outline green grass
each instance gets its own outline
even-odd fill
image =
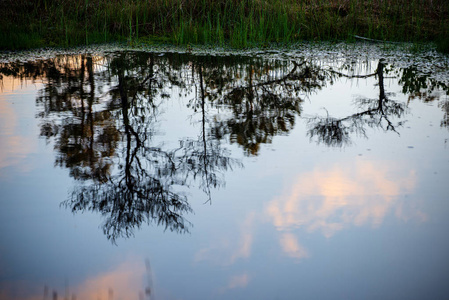
[[[449,53],[449,37],[447,36],[443,37],[442,37],[436,41],[437,49],[439,51],[445,53]]]
[[[230,45],[239,48],[270,43],[290,43],[305,40],[349,40],[354,34],[379,40],[421,42],[436,41],[441,49],[447,49],[447,38],[449,19],[449,1],[445,0],[268,0],[72,0],[2,0],[0,4],[0,49],[10,50],[50,46],[72,46],[117,41],[139,41],[152,42],[163,41],[179,45],[194,44]]]

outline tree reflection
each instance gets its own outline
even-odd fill
[[[92,57],[81,56],[67,61],[55,61],[54,71],[50,71],[44,79],[47,81],[43,91],[36,101],[41,109],[39,115],[43,120],[41,127],[41,135],[49,140],[54,137],[57,141],[54,145],[57,154],[56,165],[68,168],[75,179],[87,180],[93,178],[101,182],[105,182],[111,167],[110,157],[114,155],[120,138],[120,134],[112,117],[111,112],[106,109],[98,110],[101,99],[96,95],[96,78],[94,78],[94,63]]]
[[[385,92],[384,81],[384,74],[385,66],[384,62],[380,60],[374,73],[360,76],[354,75],[348,75],[334,71],[332,71],[340,76],[352,78],[361,78],[376,77],[378,81],[379,93],[379,97],[375,99],[361,98],[356,100],[355,103],[359,111],[358,112],[343,118],[332,118],[328,113],[326,117],[316,117],[308,120],[309,128],[307,135],[312,139],[316,138],[318,143],[322,143],[328,146],[336,146],[340,147],[351,143],[350,133],[366,137],[366,128],[380,128],[386,131],[392,131],[397,133],[396,128],[402,125],[401,121],[394,123],[391,119],[402,117],[406,111],[406,104],[395,101],[389,98]]]
[[[52,59],[23,63],[0,64],[0,74],[44,82],[44,86],[37,99],[38,115],[41,121],[41,136],[54,146],[57,166],[67,168],[77,183],[69,197],[62,204],[74,212],[91,211],[101,213],[104,219],[102,227],[106,236],[113,241],[120,237],[128,237],[144,223],[159,225],[170,231],[187,232],[191,225],[184,216],[192,212],[185,189],[196,186],[206,194],[206,202],[212,203],[212,190],[224,186],[224,173],[242,165],[226,148],[227,143],[237,143],[247,155],[259,155],[260,144],[271,143],[275,136],[290,133],[302,111],[301,105],[309,95],[333,82],[338,77],[377,77],[379,97],[375,99],[360,98],[356,101],[358,112],[340,119],[329,116],[310,119],[308,135],[329,146],[341,146],[350,143],[350,133],[365,135],[366,128],[377,127],[396,132],[401,123],[392,121],[406,113],[406,105],[390,99],[384,87],[384,74],[388,73],[383,61],[379,61],[375,73],[362,76],[350,76],[331,70],[327,70],[304,58],[293,61],[240,56],[205,56],[171,53],[159,54],[131,51],[125,51],[98,57],[86,55],[58,56]],[[182,137],[175,141],[157,142],[160,137],[159,119],[163,113],[161,106],[172,99],[174,92],[178,93],[190,110],[190,118],[198,130],[197,135]],[[430,78],[417,79],[418,74],[412,70],[401,70],[401,83],[408,94],[413,95],[429,86],[442,89],[441,83],[428,84]],[[447,111],[448,104],[440,106]]]
[[[442,121],[441,122],[441,127],[447,127],[449,130],[449,101],[444,101],[440,103],[440,106],[444,112],[444,116]]]
[[[172,231],[183,232],[188,230],[183,214],[192,211],[185,196],[172,190],[172,185],[185,185],[183,181],[176,176],[176,167],[173,153],[163,151],[159,148],[150,146],[150,131],[146,128],[151,122],[139,122],[146,114],[147,105],[142,107],[136,100],[136,90],[142,86],[144,82],[137,82],[135,77],[125,76],[125,72],[130,68],[125,64],[130,61],[120,57],[118,61],[112,60],[109,71],[118,75],[118,95],[113,95],[119,97],[121,104],[120,109],[124,132],[122,136],[124,143],[118,164],[118,172],[108,176],[106,181],[93,180],[93,184],[81,186],[72,193],[72,197],[64,203],[74,211],[92,210],[99,212],[106,217],[103,229],[108,238],[114,240],[118,237],[129,237],[132,233],[132,229],[138,227],[144,222],[154,222]],[[136,119],[130,110],[133,108],[140,112]],[[150,62],[148,78],[151,78],[152,64]],[[151,104],[151,96],[147,100]],[[131,106],[132,100],[135,106]]]
[[[271,143],[274,136],[288,133],[295,125],[296,117],[301,115],[301,105],[303,98],[326,85],[328,78],[322,69],[304,60],[300,62],[271,62],[272,64],[265,62],[248,64],[243,72],[246,83],[235,86],[228,86],[220,95],[216,101],[232,110],[232,118],[216,123],[214,135],[218,138],[229,134],[231,143],[237,143],[243,147],[247,155],[257,155],[261,144]]]
[[[418,96],[422,96],[423,94],[428,95],[438,89],[444,91],[448,94],[449,90],[448,85],[444,82],[439,81],[431,76],[431,73],[425,73],[421,72],[416,65],[412,65],[405,68],[397,69],[396,73],[399,77],[399,83],[402,87],[402,91],[404,94],[408,94],[412,97]],[[436,98],[431,97],[426,101],[430,101]]]
[[[409,95],[409,102],[415,99],[419,99],[425,103],[440,100],[439,90],[449,95],[449,86],[444,82],[439,81],[432,77],[430,73],[421,73],[416,66],[409,66],[411,67],[404,68],[400,70],[400,78],[399,82],[403,87],[402,92]],[[449,100],[441,100],[438,105],[442,110],[444,114],[443,118],[440,123],[441,127],[445,127],[449,128]]]

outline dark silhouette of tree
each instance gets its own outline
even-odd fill
[[[95,62],[93,58],[85,55],[78,55],[74,56],[58,56],[52,59],[21,64],[10,64],[2,69],[2,73],[6,68],[8,74],[21,78],[30,78],[43,81],[45,85],[36,101],[39,109],[38,116],[42,119],[41,128],[41,135],[47,139],[56,138],[55,149],[58,156],[55,162],[56,165],[69,168],[72,176],[76,178],[89,178],[93,176],[104,179],[111,165],[108,158],[113,155],[119,138],[119,133],[115,127],[115,123],[111,118],[109,110],[97,110],[100,99],[95,96],[98,80],[94,75]]]
[[[447,127],[449,130],[449,101],[444,101],[440,103],[440,107],[441,107],[444,113],[444,116],[441,122],[441,127]]]
[[[449,93],[449,86],[445,82],[439,81],[432,77],[430,73],[424,73],[420,71],[416,65],[412,65],[406,68],[396,69],[399,77],[399,84],[402,85],[402,92],[405,94],[409,94],[413,96],[415,93],[419,93],[423,91],[427,94],[429,94],[438,89],[445,91],[447,93]]]
[[[449,86],[446,82],[439,81],[431,76],[433,74],[420,72],[417,66],[413,65],[406,68],[401,69],[397,71],[400,77],[399,82],[403,87],[402,92],[409,95],[408,99],[409,103],[415,99],[419,99],[424,102],[431,102],[440,100],[439,90],[449,95]],[[440,123],[442,127],[449,127],[449,101],[445,100],[443,100],[437,105],[443,110],[444,116]]]
[[[215,123],[212,134],[220,139],[229,134],[231,143],[237,143],[242,146],[247,155],[257,155],[261,144],[270,143],[274,136],[288,133],[295,125],[296,117],[301,115],[301,105],[303,98],[326,85],[326,78],[325,71],[305,61],[298,62],[291,62],[267,61],[255,59],[250,59],[236,77],[233,69],[227,68],[221,72],[211,73],[206,75],[207,80],[214,83],[210,91],[206,92],[209,101],[220,107],[231,109],[233,115],[229,118]],[[212,76],[217,73],[221,74],[218,81]],[[232,80],[227,80],[228,76]]]
[[[181,140],[179,148],[168,150],[152,145],[152,121],[157,114],[158,108],[153,96],[157,94],[153,89],[164,89],[154,80],[154,54],[121,53],[123,54],[109,62],[109,72],[118,78],[118,85],[111,89],[112,100],[111,105],[119,108],[121,115],[117,116],[122,120],[124,145],[119,155],[122,159],[117,163],[119,171],[108,176],[108,181],[85,185],[75,191],[70,199],[64,203],[75,211],[82,210],[92,210],[101,212],[105,217],[103,228],[106,235],[113,241],[118,237],[127,237],[144,222],[155,223],[173,231],[187,232],[190,224],[183,215],[192,211],[186,195],[176,191],[176,187],[189,186],[192,181],[199,181],[210,201],[210,187],[217,187],[219,183],[217,172],[228,169],[234,161],[225,155],[219,144],[206,141],[205,132],[205,119],[203,118],[202,137],[201,141]],[[177,86],[180,76],[170,74],[167,81]],[[159,72],[166,72],[160,67]]]
[[[381,128],[385,131],[392,131],[398,133],[396,128],[402,125],[402,122],[393,123],[392,117],[402,117],[406,112],[406,104],[391,100],[385,92],[384,81],[384,71],[385,65],[381,59],[377,66],[376,72],[366,75],[348,75],[335,71],[331,71],[338,75],[353,78],[360,78],[377,77],[379,89],[379,97],[375,99],[360,98],[356,102],[359,112],[343,118],[334,118],[328,115],[325,117],[316,117],[308,119],[309,129],[307,135],[312,139],[316,138],[318,143],[322,143],[328,146],[336,146],[340,147],[351,143],[350,134],[362,135],[366,137],[366,128]]]
[[[186,196],[173,190],[173,185],[184,185],[185,181],[177,175],[174,153],[164,152],[159,148],[150,146],[150,136],[145,124],[139,127],[139,114],[136,120],[131,120],[134,116],[131,112],[131,101],[135,101],[136,92],[147,80],[137,83],[135,77],[129,76],[125,77],[126,65],[121,65],[127,60],[121,59],[111,69],[118,73],[118,89],[121,102],[121,116],[123,121],[124,135],[123,159],[118,164],[119,171],[115,174],[109,176],[105,182],[97,181],[74,190],[70,199],[63,203],[74,211],[92,210],[100,212],[105,218],[103,229],[107,237],[113,241],[120,237],[129,237],[132,233],[134,228],[139,228],[142,223],[154,223],[172,231],[187,232],[189,223],[182,215],[192,211]]]
[[[101,213],[104,217],[103,230],[106,236],[114,242],[118,237],[128,237],[144,223],[158,224],[166,229],[182,233],[188,231],[191,224],[183,216],[192,211],[186,194],[180,192],[180,187],[189,187],[197,182],[211,201],[211,188],[216,188],[224,184],[224,178],[218,174],[240,164],[228,154],[212,136],[207,135],[204,91],[199,95],[203,113],[201,133],[199,140],[185,139],[178,142],[180,146],[174,149],[164,149],[159,145],[154,145],[152,141],[159,112],[158,105],[167,99],[166,93],[172,86],[191,91],[191,87],[185,82],[185,68],[180,65],[171,65],[164,56],[157,61],[153,53],[123,52],[106,57],[95,67],[93,57],[81,56],[71,60],[58,59],[40,64],[32,62],[32,70],[27,69],[28,64],[15,68],[22,69],[21,76],[41,78],[46,81],[37,102],[40,111],[38,115],[42,120],[41,135],[54,143],[54,148],[57,154],[56,165],[68,168],[72,177],[78,181],[69,198],[61,204],[75,212],[88,210]],[[204,85],[200,74],[200,87]],[[10,73],[10,65],[5,70]]]
[[[44,83],[36,102],[41,123],[41,136],[53,144],[56,154],[55,165],[68,169],[76,183],[70,197],[61,204],[75,212],[87,210],[100,213],[104,220],[102,227],[106,236],[114,242],[118,237],[128,237],[143,224],[156,224],[175,232],[188,232],[191,225],[184,216],[192,212],[185,189],[197,185],[206,195],[206,202],[212,202],[212,190],[225,185],[224,174],[236,167],[242,167],[241,163],[233,158],[225,146],[228,142],[240,145],[246,155],[258,155],[261,144],[270,143],[275,136],[288,134],[301,114],[303,100],[316,91],[332,83],[338,77],[360,78],[377,77],[380,97],[373,99],[360,98],[356,102],[359,111],[345,118],[319,117],[309,119],[309,137],[330,146],[340,146],[351,143],[350,134],[366,135],[365,130],[370,127],[396,132],[402,122],[392,122],[393,118],[402,117],[406,112],[406,105],[392,100],[385,90],[384,76],[393,70],[400,79],[404,92],[416,97],[437,89],[447,90],[447,86],[413,69],[386,68],[383,61],[379,61],[376,72],[365,75],[352,76],[320,67],[305,59],[290,61],[235,55],[217,56],[170,53],[158,54],[134,51],[122,51],[99,57],[85,55],[62,55],[54,58],[24,63],[0,64],[0,74]],[[198,135],[180,139],[176,145],[155,144],[161,104],[171,100],[169,95],[174,91],[188,100],[187,106],[192,112],[192,119],[200,122]],[[447,112],[441,126],[447,126],[448,105],[441,101],[440,106]],[[430,102],[439,97],[426,97]]]
[[[201,132],[197,140],[191,139],[183,140],[182,153],[180,159],[181,163],[179,167],[186,174],[194,179],[199,179],[201,189],[209,196],[207,202],[211,202],[211,188],[218,188],[225,184],[221,174],[218,174],[217,170],[221,170],[226,171],[234,166],[242,166],[240,162],[230,157],[228,152],[220,145],[220,140],[209,134],[207,125],[210,121],[207,115],[207,106],[206,94],[204,85],[203,70],[203,66],[200,62],[197,66],[194,62],[191,70],[197,70],[198,76],[199,87],[197,95],[191,103],[195,107],[199,107],[201,115]]]

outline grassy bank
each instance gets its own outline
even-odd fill
[[[274,42],[287,43],[305,40],[347,40],[356,35],[374,39],[392,41],[425,42],[432,41],[437,42],[441,50],[449,51],[449,1],[445,0],[259,0],[50,0],[2,0],[0,4],[0,49],[9,50],[49,46],[71,46],[116,41],[160,42],[178,44],[205,44],[228,45],[239,48],[254,45],[262,45]]]

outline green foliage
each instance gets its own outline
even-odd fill
[[[443,53],[449,53],[449,37],[447,36],[443,37],[439,38],[441,39],[437,39],[436,43],[437,47],[437,50]]]
[[[442,29],[441,33],[438,37],[435,42],[436,42],[437,50],[443,53],[449,53],[449,22],[442,24]]]
[[[0,49],[5,50],[15,50],[35,48],[41,47],[45,46],[44,42],[40,35],[36,33],[32,32],[28,33],[23,31],[13,31],[9,32],[5,30],[0,29]]]
[[[67,46],[124,40],[131,42],[138,40],[150,41],[161,40],[179,44],[207,44],[218,45],[229,44],[235,47],[246,47],[274,42],[279,43],[289,43],[304,40],[344,40],[356,35],[382,40],[419,42],[436,41],[441,49],[447,48],[447,25],[449,21],[449,4],[444,0],[290,0],[151,0],[72,0],[38,0],[34,1],[18,0],[3,0],[0,6],[1,31],[0,36],[0,49],[32,48],[42,46]],[[10,24],[22,24],[19,28]]]

